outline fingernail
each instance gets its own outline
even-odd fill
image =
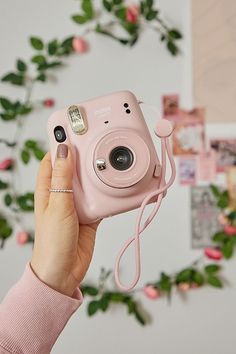
[[[67,158],[68,154],[68,146],[65,144],[59,144],[57,148],[57,157],[60,158]]]

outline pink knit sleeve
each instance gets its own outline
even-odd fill
[[[82,295],[78,287],[72,297],[64,295],[54,290],[39,280],[32,270],[29,263],[28,263],[22,277],[10,290],[0,306],[0,353],[29,354],[49,354],[55,342],[71,316],[78,308],[81,304],[83,300]]]

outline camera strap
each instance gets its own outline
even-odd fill
[[[170,121],[162,118],[158,120],[156,127],[154,131],[157,136],[161,139],[161,169],[160,182],[159,189],[148,194],[144,199],[140,207],[137,217],[135,227],[135,232],[133,236],[127,240],[118,255],[115,264],[115,280],[117,285],[121,290],[125,291],[129,291],[133,289],[136,285],[139,280],[141,272],[141,263],[140,240],[140,234],[144,231],[154,218],[157,213],[159,209],[165,192],[173,183],[175,179],[176,173],[176,169],[171,147],[170,144],[170,137],[173,131],[173,127]],[[129,285],[125,285],[121,283],[120,276],[120,263],[123,256],[127,249],[134,241],[135,253],[135,275],[133,281]],[[146,220],[145,220],[141,226],[144,211],[150,200],[155,197],[157,197],[154,207],[152,211]],[[171,174],[169,179],[167,183],[165,182],[166,172],[166,163],[167,157],[171,168]],[[154,106],[146,105],[150,108],[155,112],[159,114]],[[143,104],[145,103],[139,100],[139,104]]]

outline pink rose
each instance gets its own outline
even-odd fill
[[[55,101],[53,99],[49,98],[47,100],[46,98],[43,102],[43,105],[46,107],[50,108],[54,106],[55,105]]]
[[[226,225],[230,222],[229,221],[225,215],[223,214],[219,214],[218,219],[219,223],[222,225]]]
[[[13,164],[13,159],[9,159],[11,158],[3,160],[0,164],[0,170],[7,170],[11,168]]]
[[[161,295],[159,290],[151,285],[148,285],[144,287],[143,291],[146,296],[150,299],[155,300],[153,299],[158,299]]]
[[[235,226],[231,226],[229,225],[224,227],[224,232],[229,236],[231,236],[236,235],[236,228]]]
[[[204,252],[205,256],[206,256],[210,259],[217,260],[221,260],[223,256],[221,251],[215,248],[212,248],[208,247],[210,248],[205,248]]]
[[[72,42],[72,46],[75,52],[80,53],[80,54],[85,53],[88,49],[88,43],[81,37],[74,37]]]
[[[29,240],[29,234],[27,232],[23,231],[18,233],[17,232],[16,238],[17,236],[17,242],[19,245],[23,245],[27,243]]]
[[[190,284],[188,283],[183,282],[183,283],[178,284],[177,286],[180,291],[184,291],[184,292],[189,290],[190,288]]]
[[[136,23],[138,21],[139,9],[137,5],[133,4],[133,5],[128,6],[126,10],[126,21],[130,23]]]

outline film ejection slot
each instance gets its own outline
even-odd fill
[[[84,134],[87,130],[87,123],[85,118],[84,118],[80,108],[77,106],[74,105],[69,107],[67,112],[70,121],[71,127],[74,133],[80,135]]]

